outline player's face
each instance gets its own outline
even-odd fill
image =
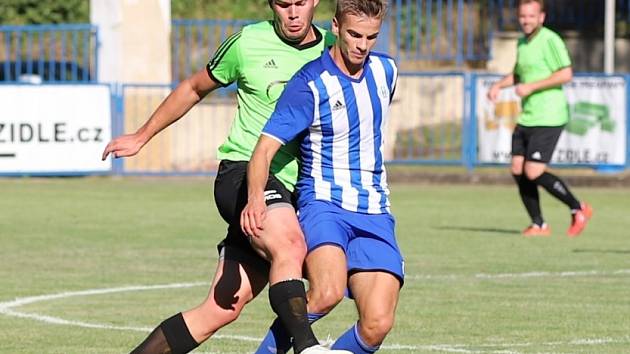
[[[338,45],[345,60],[351,64],[357,66],[362,66],[370,51],[376,43],[377,37],[379,33],[382,20],[381,18],[370,17],[363,15],[360,16],[351,14],[345,14],[340,21],[333,17],[333,32],[338,38]]]
[[[278,30],[285,39],[291,42],[301,43],[306,37],[309,32],[311,25],[315,8],[320,0],[272,0],[271,4],[274,14],[274,18]]]
[[[523,32],[528,36],[535,32],[544,22],[545,14],[542,10],[540,4],[536,2],[530,2],[519,6],[518,16],[519,18],[519,23]]]

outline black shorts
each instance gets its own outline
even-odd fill
[[[219,253],[230,259],[256,266],[269,266],[268,262],[263,259],[251,246],[248,236],[242,232],[240,224],[240,215],[248,200],[248,195],[246,175],[248,162],[223,160],[219,166],[214,188],[214,197],[217,208],[221,216],[228,224],[227,235],[217,246]],[[274,176],[270,175],[265,188],[265,199],[268,207],[290,207],[295,209],[296,201],[295,195],[291,192]],[[226,250],[222,253],[224,246]]]
[[[547,163],[551,160],[553,153],[564,127],[565,126],[549,127],[529,127],[517,125],[512,135],[512,148],[511,152],[512,156],[524,156],[526,161],[533,161]]]

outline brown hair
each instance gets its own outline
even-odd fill
[[[382,19],[385,17],[387,10],[387,0],[338,0],[336,8],[335,17],[339,20],[345,15],[349,14],[356,15],[363,15]]]
[[[544,0],[519,0],[519,6],[531,3],[537,3],[540,5],[541,11],[544,11]]]

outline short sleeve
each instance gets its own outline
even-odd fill
[[[277,104],[273,113],[263,129],[262,134],[269,136],[276,139],[285,144],[293,139],[308,128],[313,123],[314,117],[314,96],[308,83],[302,76],[294,76],[287,84]]]
[[[207,71],[210,77],[215,81],[224,86],[227,86],[238,79],[241,63],[239,44],[242,32],[239,31],[226,39],[219,47],[212,58],[207,65]]]
[[[555,35],[548,38],[545,48],[545,61],[553,73],[561,69],[571,66],[571,60],[567,49],[565,44],[559,36]]]

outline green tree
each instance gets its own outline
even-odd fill
[[[0,25],[56,24],[61,23],[89,23],[89,0],[0,0]],[[268,0],[171,0],[172,19],[261,19],[268,18],[272,15],[268,5]],[[333,16],[335,0],[321,0],[315,18],[319,20],[328,20]]]
[[[61,1],[21,0],[0,0],[0,24],[5,25],[19,25],[61,23],[89,23],[89,0],[65,0]]]
[[[268,5],[268,0],[217,0],[213,1],[203,0],[171,0],[172,18],[177,19],[263,19],[271,17],[271,11]],[[316,19],[323,20],[327,20],[331,18],[334,11],[335,0],[321,0],[316,15]]]

